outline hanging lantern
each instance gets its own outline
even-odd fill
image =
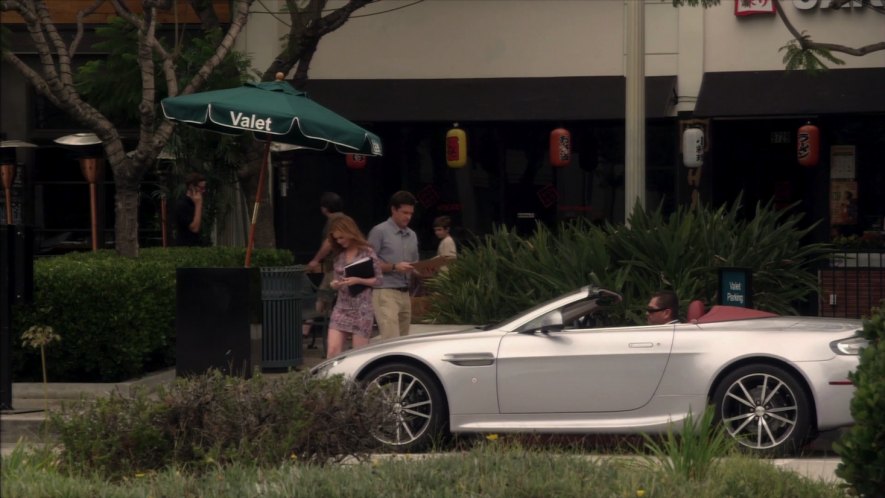
[[[704,132],[701,128],[693,127],[684,130],[682,140],[682,153],[684,166],[688,168],[698,168],[702,166],[705,146],[705,141]]]
[[[552,167],[564,167],[570,165],[571,155],[571,136],[569,131],[560,127],[551,131],[549,141],[549,160]]]
[[[450,129],[446,134],[446,161],[448,166],[452,168],[461,168],[465,166],[467,162],[466,137],[466,132],[458,127],[458,123],[454,123],[454,128]]]
[[[809,122],[799,128],[797,138],[797,156],[799,164],[806,167],[813,167],[818,164],[820,143],[819,130],[817,126],[813,125]]]
[[[359,154],[347,153],[346,156],[346,164],[349,169],[365,169],[367,161],[367,157],[363,154]]]

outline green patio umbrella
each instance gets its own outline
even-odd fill
[[[379,137],[308,98],[306,93],[298,91],[287,82],[282,81],[283,75],[279,72],[275,82],[247,83],[240,87],[165,98],[161,102],[163,113],[167,119],[215,132],[234,135],[250,132],[258,139],[266,143],[264,157],[260,171],[258,189],[247,248],[245,266],[250,266],[251,254],[254,243],[254,233],[271,142],[287,144],[309,149],[324,150],[333,145],[339,152],[378,156],[383,153]]]

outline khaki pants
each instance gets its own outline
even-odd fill
[[[380,339],[385,339],[408,335],[411,321],[411,298],[409,292],[392,289],[383,289],[375,288],[372,295],[375,318],[380,332]]]

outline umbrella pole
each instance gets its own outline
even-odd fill
[[[271,142],[269,139],[266,143],[263,157],[259,173],[259,177],[253,213],[252,216],[245,261],[245,267],[249,269],[251,262],[251,256],[254,243],[254,236],[258,217],[265,179],[265,173],[267,166]]]

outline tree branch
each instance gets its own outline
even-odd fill
[[[805,35],[799,32],[792,23],[785,13],[780,0],[773,0],[775,5],[775,10],[778,16],[784,25],[803,50],[819,49],[834,52],[838,52],[860,57],[876,51],[885,50],[885,41],[879,42],[856,48],[839,44],[815,42],[811,40],[810,35]],[[841,2],[838,7],[831,3],[831,7],[838,8],[849,0],[832,0]],[[864,1],[869,4],[868,0]]]
[[[95,0],[92,6],[89,7],[78,12],[76,18],[76,26],[77,24],[76,34],[70,46],[69,50],[72,57],[76,54],[77,49],[82,38],[84,30],[83,19],[96,11],[106,0]]]
[[[156,117],[155,104],[156,91],[155,84],[155,67],[153,57],[153,51],[150,40],[155,38],[156,20],[156,8],[148,8],[146,1],[145,21],[139,33],[137,50],[142,84],[141,99],[139,106],[140,122],[140,134],[139,143],[149,143],[153,130]]]
[[[325,35],[340,28],[350,17],[353,12],[372,2],[374,0],[352,0],[325,16],[322,16],[322,9],[326,4],[326,0],[313,0],[303,8],[299,8],[295,0],[286,0],[290,17],[290,30],[288,35],[286,48],[275,57],[274,61],[262,76],[262,80],[272,80],[277,72],[289,73],[297,63],[298,68],[293,76],[295,87],[301,87],[307,80],[311,60],[317,49],[320,39]]]
[[[8,62],[21,72],[30,83],[34,86],[38,93],[42,94],[52,102],[56,106],[61,107],[62,103],[51,91],[47,82],[41,76],[41,75],[26,64],[17,56],[10,51],[4,50],[2,54],[2,59]]]
[[[237,37],[244,27],[249,15],[249,9],[254,0],[236,0],[234,4],[235,8],[230,25],[224,37],[217,48],[215,52],[201,67],[182,91],[182,94],[190,94],[199,89],[205,82],[211,73],[213,69],[219,65],[230,51]],[[171,96],[175,95],[170,93]]]

